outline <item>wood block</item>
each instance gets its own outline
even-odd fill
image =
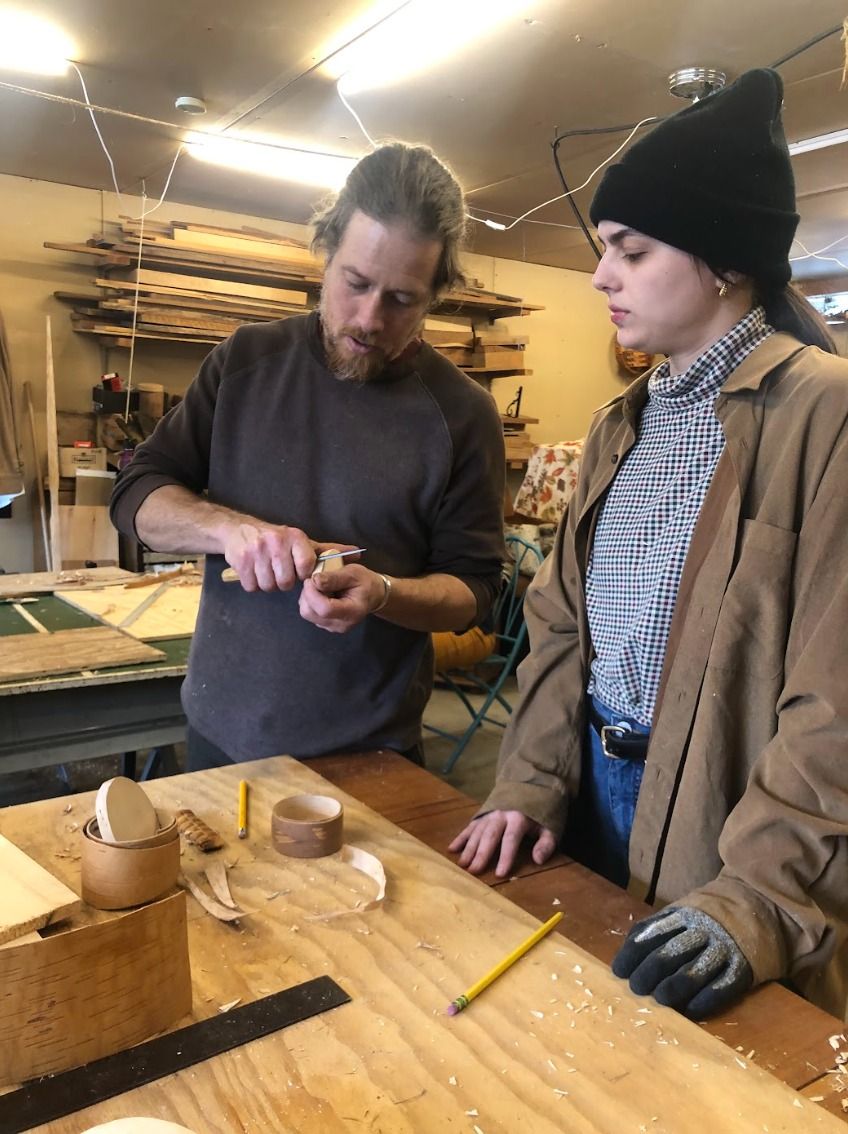
[[[162,651],[147,645],[116,629],[104,626],[56,631],[50,634],[20,634],[0,638],[0,681],[10,681],[89,669],[100,669],[123,665],[162,660],[166,657]]]
[[[81,907],[81,898],[6,838],[0,835],[0,891],[2,895],[0,906],[0,943],[7,942],[66,918]]]
[[[84,567],[87,562],[94,562],[104,566],[117,565],[119,556],[118,547],[118,533],[111,523],[108,508],[103,506],[82,505],[58,506],[61,533],[62,569]]]
[[[191,1010],[191,982],[188,951],[185,895],[181,892],[125,916],[47,937],[41,941],[0,951],[0,1086],[71,1068],[124,1049],[170,1026]]]

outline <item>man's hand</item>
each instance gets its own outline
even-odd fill
[[[640,995],[652,994],[659,1003],[674,1008],[692,1019],[702,1019],[720,1012],[751,988],[754,981],[751,966],[730,934],[714,919],[700,910],[688,907],[670,907],[634,925],[611,965],[616,976],[628,978],[631,990]]]
[[[385,588],[381,576],[359,564],[353,563],[338,569],[311,576],[305,580],[299,602],[299,608],[302,618],[331,633],[345,633],[360,623],[381,604],[385,595]]]
[[[301,530],[292,526],[273,525],[258,520],[241,522],[231,527],[226,533],[223,552],[225,559],[237,572],[243,588],[247,591],[289,591],[300,581],[309,579],[316,566],[317,558],[323,551],[331,549],[342,551],[354,549],[352,545],[336,544],[323,544],[312,540]]]
[[[532,851],[532,859],[538,865],[543,864],[555,852],[557,841],[554,832],[542,826],[519,811],[495,810],[474,820],[460,832],[450,844],[448,849],[454,853],[460,852],[459,864],[473,874],[483,873],[493,856],[498,852],[498,860],[494,871],[498,877],[505,877],[512,868],[521,843],[527,835],[535,839]]]

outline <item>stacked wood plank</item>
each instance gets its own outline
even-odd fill
[[[315,305],[322,276],[322,264],[302,242],[248,228],[236,230],[179,221],[161,223],[126,219],[85,243],[46,242],[44,247],[92,257],[97,267],[94,283],[100,292],[56,292],[56,297],[73,305],[72,323],[76,331],[97,335],[106,345],[128,346],[132,335],[133,312],[138,291],[138,315],[134,334],[139,338],[212,344],[224,340],[242,323],[285,318]],[[446,314],[488,319],[524,314],[540,309],[519,299],[471,286],[449,293],[438,307]]]

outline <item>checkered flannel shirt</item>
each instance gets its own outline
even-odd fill
[[[677,592],[694,527],[726,440],[713,406],[721,386],[746,355],[775,331],[766,323],[763,309],[757,306],[680,375],[671,376],[669,362],[663,362],[648,381],[649,396],[640,419],[636,443],[626,455],[602,505],[588,567],[587,584],[587,611],[594,652],[588,691],[612,709],[650,727],[652,719]]]

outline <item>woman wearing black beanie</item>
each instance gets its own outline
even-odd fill
[[[506,731],[495,787],[477,817],[452,843],[463,865],[479,873],[496,854],[498,875],[509,873],[521,840],[530,837],[534,861],[544,862],[562,839],[567,852],[661,910],[633,928],[612,965],[634,988],[697,1018],[714,1014],[759,982],[783,978],[828,1011],[844,1017],[848,999],[848,657],[843,641],[848,609],[848,362],[835,357],[826,326],[790,284],[789,250],[798,221],[791,166],[780,119],[783,86],[776,72],[759,69],[661,123],[605,172],[590,212],[605,250],[592,282],[606,295],[620,346],[667,355],[666,360],[598,412],[586,441],[578,484],[553,550],[528,592],[525,606],[532,651],[518,673],[522,697]]]

